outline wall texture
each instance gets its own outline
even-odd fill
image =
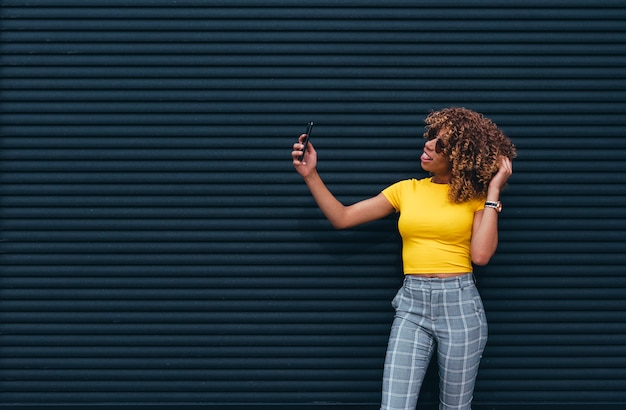
[[[499,252],[489,266],[476,270],[490,323],[490,340],[484,356],[474,401],[478,409],[558,408],[615,409],[626,403],[626,49],[626,8],[623,1],[386,1],[52,0],[2,0],[0,18],[0,407],[65,406],[263,408],[377,408],[386,340],[393,313],[389,303],[401,281],[400,246],[393,217],[349,231],[335,232],[320,214],[291,165],[291,145],[310,120],[317,122],[312,139],[320,155],[319,171],[332,189],[346,204],[372,195],[399,179],[425,176],[418,166],[423,120],[431,109],[457,104],[486,113],[510,136],[520,150],[509,189],[504,193]],[[438,392],[434,370],[423,389],[422,408],[432,408]]]

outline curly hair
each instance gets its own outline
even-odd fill
[[[442,139],[445,144],[443,153],[448,156],[452,167],[450,184],[449,198],[451,202],[456,203],[466,202],[473,199],[482,199],[486,197],[489,182],[497,172],[500,162],[500,158],[505,157],[512,159],[516,157],[516,150],[514,145],[492,121],[479,113],[462,107],[451,107],[431,112],[425,120],[426,126],[425,138],[431,138],[439,133],[441,129],[448,131]]]

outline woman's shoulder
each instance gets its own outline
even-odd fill
[[[389,186],[390,187],[400,188],[404,189],[413,188],[418,188],[421,186],[428,186],[432,178],[428,177],[419,179],[415,178],[411,178],[400,180],[396,182]]]
[[[419,178],[421,179],[415,178],[410,178],[398,181],[394,184],[410,185],[414,186],[423,185],[429,184],[431,181],[431,177],[427,177],[423,178]]]

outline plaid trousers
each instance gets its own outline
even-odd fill
[[[418,275],[406,275],[403,285],[393,300],[392,305],[396,310],[388,345],[385,362],[381,410],[412,410],[416,408],[419,392],[432,355],[436,348],[440,381],[440,410],[470,410],[475,382],[481,357],[487,341],[487,324],[482,302],[476,286],[473,273],[450,278],[429,278]]]

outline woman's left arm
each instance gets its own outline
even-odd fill
[[[496,209],[487,207],[485,209],[475,213],[472,230],[472,237],[470,247],[472,262],[477,265],[486,265],[494,254],[498,244],[498,213]],[[489,184],[486,200],[495,202],[499,201],[500,192],[512,174],[512,162],[509,158],[503,157],[500,164],[498,171]]]

